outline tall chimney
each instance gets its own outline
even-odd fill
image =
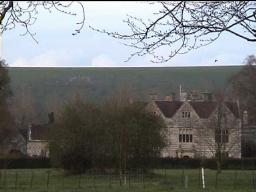
[[[31,131],[32,133],[31,128],[32,127],[31,124],[29,124],[28,129],[28,139],[30,142],[31,138]]]
[[[179,98],[180,96],[179,100],[182,101],[186,101],[187,99],[187,93],[183,91],[182,92],[182,88],[180,84],[180,89]]]

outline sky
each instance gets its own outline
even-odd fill
[[[38,21],[29,29],[36,34],[37,43],[29,36],[20,36],[24,31],[20,26],[12,30],[4,32],[0,40],[1,51],[0,53],[10,67],[135,67],[190,66],[227,65],[241,65],[247,56],[254,54],[256,49],[254,44],[228,34],[224,34],[215,42],[209,45],[190,52],[186,54],[176,56],[169,61],[165,63],[158,64],[150,62],[150,56],[134,57],[126,63],[125,61],[130,55],[135,50],[122,44],[121,41],[100,33],[91,30],[88,26],[111,31],[117,31],[124,32],[129,29],[123,20],[127,18],[127,14],[147,19],[150,18],[157,7],[144,2],[131,2],[125,1],[121,2],[107,1],[88,1],[83,2],[85,10],[85,25],[80,34],[73,36],[72,34],[76,28],[75,22],[79,21],[79,17],[75,17],[56,12],[49,13],[45,10],[39,10]],[[79,7],[74,6],[73,9],[80,13]]]

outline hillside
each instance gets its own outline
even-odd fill
[[[48,111],[53,110],[56,103],[62,102],[78,93],[89,100],[95,101],[99,101],[112,94],[117,89],[126,87],[132,95],[135,95],[142,99],[146,99],[151,92],[158,93],[162,97],[171,93],[172,92],[177,92],[180,83],[185,90],[191,90],[195,89],[202,90],[211,90],[225,86],[227,79],[233,74],[237,72],[241,69],[241,66],[215,66],[211,67],[166,67],[144,68],[9,68],[9,71],[11,79],[11,85],[15,99],[26,103],[33,102],[38,113],[44,114]],[[22,100],[28,100],[26,102]]]

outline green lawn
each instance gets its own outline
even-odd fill
[[[206,188],[202,189],[201,177],[199,169],[183,169],[152,170],[150,174],[134,173],[127,175],[127,181],[125,185],[120,186],[119,178],[118,175],[112,174],[95,174],[89,173],[81,175],[74,175],[70,176],[64,175],[63,171],[51,169],[50,170],[46,169],[18,169],[16,170],[1,170],[0,185],[0,191],[15,191],[19,192],[23,191],[36,192],[41,192],[45,191],[56,192],[62,191],[69,192],[74,191],[78,192],[87,191],[99,192],[118,191],[151,192],[186,191],[190,192],[203,191],[221,191],[225,192],[229,191],[244,192],[249,191],[251,192],[256,191],[256,176],[255,171],[229,170],[224,170],[216,179],[216,171],[207,169],[205,171],[205,182]]]

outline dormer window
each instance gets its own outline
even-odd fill
[[[188,111],[183,111],[182,114],[182,118],[190,118],[190,112]]]

